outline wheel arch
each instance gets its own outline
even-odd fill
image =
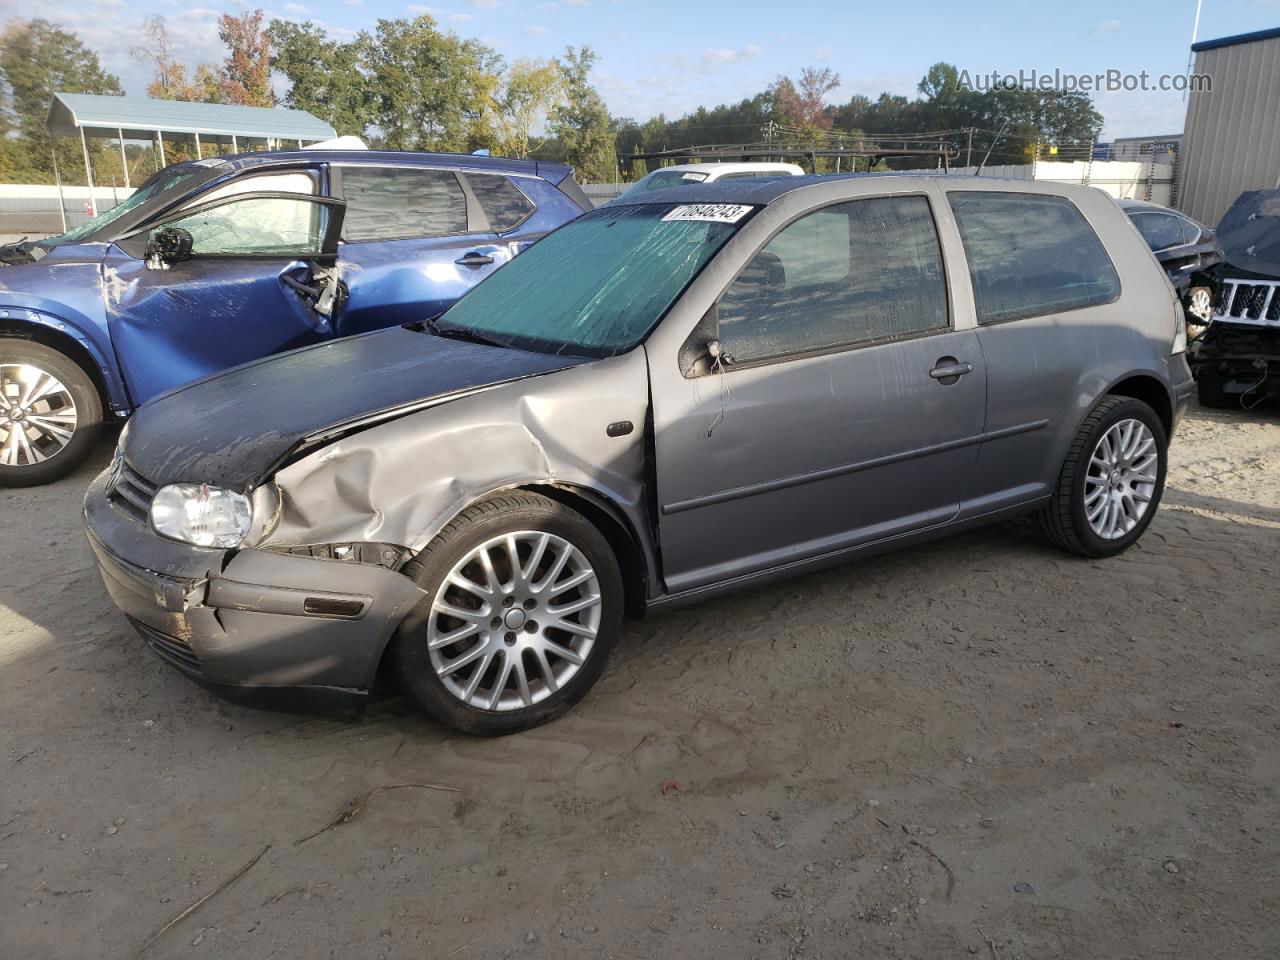
[[[84,371],[94,385],[100,397],[104,414],[119,412],[125,405],[121,397],[113,396],[113,388],[119,389],[113,375],[97,351],[85,337],[74,335],[67,324],[49,319],[35,321],[9,318],[0,318],[0,338],[30,341],[55,350],[74,362]]]
[[[649,575],[641,542],[632,524],[620,507],[603,494],[577,485],[552,481],[521,484],[517,489],[539,494],[579,512],[605,536],[619,562],[624,584],[624,608],[628,617],[642,616],[647,603],[649,583]]]
[[[1167,441],[1172,439],[1174,424],[1174,405],[1167,386],[1157,377],[1148,373],[1134,373],[1126,376],[1111,385],[1104,391],[1104,395],[1121,396],[1139,400],[1145,403],[1155,411],[1165,431]]]

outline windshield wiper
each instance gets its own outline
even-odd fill
[[[408,329],[418,332],[426,332],[438,337],[462,340],[502,348],[511,348],[510,344],[493,338],[467,327],[453,326],[443,326],[438,322],[442,313],[422,320],[403,325]]]

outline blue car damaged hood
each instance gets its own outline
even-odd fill
[[[441,337],[405,328],[393,328],[309,347],[246,364],[187,385],[147,402],[133,415],[122,443],[124,456],[132,468],[153,483],[197,482],[246,491],[270,475],[292,452],[361,427],[395,417],[476,389],[576,366],[584,359],[497,347]]]

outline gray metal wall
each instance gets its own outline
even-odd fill
[[[1214,226],[1242,191],[1280,186],[1280,37],[1199,51],[1196,55],[1194,73],[1212,76],[1212,91],[1189,93],[1178,190],[1178,207],[1197,220]]]

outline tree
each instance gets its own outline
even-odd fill
[[[135,59],[152,62],[155,71],[153,79],[146,88],[147,96],[160,99],[206,102],[227,102],[215,68],[208,64],[198,64],[189,78],[186,65],[174,57],[165,17],[161,15],[149,15],[144,18],[142,31],[146,42],[132,48],[130,52]]]
[[[532,129],[540,123],[545,123],[550,112],[556,108],[562,97],[563,77],[559,67],[554,61],[527,59],[520,59],[511,64],[504,77],[503,90],[494,103],[494,123],[498,148],[504,155],[524,158],[545,141],[545,137],[537,144],[531,145]]]
[[[786,77],[780,77],[771,88],[776,112],[784,122],[788,122],[807,132],[830,129],[834,118],[827,110],[825,102],[826,96],[840,85],[840,76],[829,68],[806,67],[802,69],[798,84]]]
[[[375,119],[376,107],[373,85],[361,61],[365,46],[359,41],[341,42],[331,39],[321,27],[312,22],[297,24],[289,21],[272,20],[267,31],[270,49],[270,66],[289,79],[290,87],[282,99],[286,106],[307,111],[331,124],[339,135],[365,136],[367,128]]]
[[[263,26],[264,12],[260,9],[251,12],[244,12],[238,17],[223,13],[219,20],[219,37],[229,50],[221,72],[221,86],[227,102],[243,105],[266,107],[274,105],[275,99],[270,83],[270,55],[268,35]]]
[[[45,125],[54,92],[106,94],[123,94],[118,78],[104,71],[96,55],[73,34],[42,19],[10,22],[0,34],[0,109],[5,137],[3,161],[12,177],[22,182],[48,182],[53,179],[53,154],[56,149],[58,167],[66,180],[73,182],[79,179],[76,170],[83,170],[80,144],[65,139],[55,144]],[[91,145],[91,155],[102,156],[101,144]]]
[[[553,111],[550,127],[561,142],[564,160],[575,168],[579,180],[585,182],[613,182],[617,176],[616,137],[606,105],[590,81],[590,74],[598,55],[589,47],[585,46],[577,50],[568,46],[564,59],[559,62],[564,88],[564,101]]]

